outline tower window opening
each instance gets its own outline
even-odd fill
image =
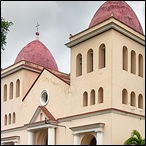
[[[103,103],[103,88],[101,86],[98,91],[98,103]]]
[[[11,123],[11,114],[9,112],[9,119],[8,120],[10,125]]]
[[[76,58],[76,75],[77,77],[82,75],[82,55],[80,54],[78,54]]]
[[[136,55],[135,51],[132,50],[131,53],[131,73],[136,74]]]
[[[126,47],[124,45],[123,50],[123,70],[128,71],[128,51]]]
[[[17,79],[16,84],[16,97],[19,97],[20,95],[20,81],[21,80]]]
[[[122,104],[128,104],[128,99],[127,94],[128,96],[127,92],[126,88],[125,90],[124,88],[122,91]]]
[[[138,97],[138,108],[144,109],[143,108],[143,96],[140,94]]]
[[[15,123],[16,119],[16,116],[14,111],[13,114],[12,119],[13,117],[12,122],[13,123]]]
[[[138,68],[139,66],[138,71],[138,75],[141,77],[143,77],[143,56],[140,54],[139,53],[138,60]]]
[[[7,125],[7,115],[5,115],[4,120],[4,125]]]
[[[88,93],[86,92],[84,92],[83,97],[83,107],[88,106]]]
[[[4,88],[4,97],[3,101],[7,101],[7,85],[5,83]]]
[[[95,105],[95,90],[92,90],[90,94],[90,105]]]
[[[8,99],[13,99],[13,83],[11,81],[10,86],[10,97],[9,95],[10,98]]]
[[[106,52],[106,49],[104,44],[102,44],[101,46],[100,44],[99,51],[99,69],[106,67],[106,54],[105,56]]]
[[[91,48],[87,53],[87,73],[89,73],[93,71],[93,50]]]
[[[133,92],[131,92],[130,101],[130,105],[132,106],[136,106],[136,104],[135,93]]]

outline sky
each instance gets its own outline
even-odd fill
[[[76,34],[88,28],[91,20],[95,13],[98,9],[105,1],[1,1],[1,16],[7,20],[13,22],[13,25],[11,26],[7,35],[7,43],[4,50],[1,54],[1,68],[5,68],[13,64],[18,54],[21,50],[25,46],[36,38],[35,34],[37,30],[37,22],[40,26],[38,28],[39,35],[39,39],[49,50],[53,56],[57,64],[59,71],[66,73],[70,73],[70,49],[65,44],[69,42],[69,34]],[[126,1],[130,7],[134,10],[142,26],[145,35],[145,1]]]

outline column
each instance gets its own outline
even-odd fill
[[[48,130],[48,145],[55,145],[55,128],[51,127],[49,127]]]
[[[96,138],[97,140],[97,144],[95,145],[103,145],[103,133],[102,129],[100,130],[99,131],[98,129]]]
[[[79,135],[78,134],[74,134],[74,145],[79,145]]]
[[[34,143],[34,133],[30,131],[28,131],[28,145],[33,145]]]

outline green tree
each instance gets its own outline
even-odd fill
[[[8,33],[9,29],[10,26],[14,24],[13,23],[5,20],[2,16],[1,19],[1,51],[5,49],[4,45],[5,47],[7,42],[6,41],[6,37]]]
[[[137,130],[133,130],[131,134],[131,137],[127,139],[124,143],[124,145],[145,145],[145,139],[143,139],[141,135]]]

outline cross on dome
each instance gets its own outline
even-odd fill
[[[40,26],[37,22],[36,28],[37,27],[36,37],[37,36],[39,36],[38,27]]]

